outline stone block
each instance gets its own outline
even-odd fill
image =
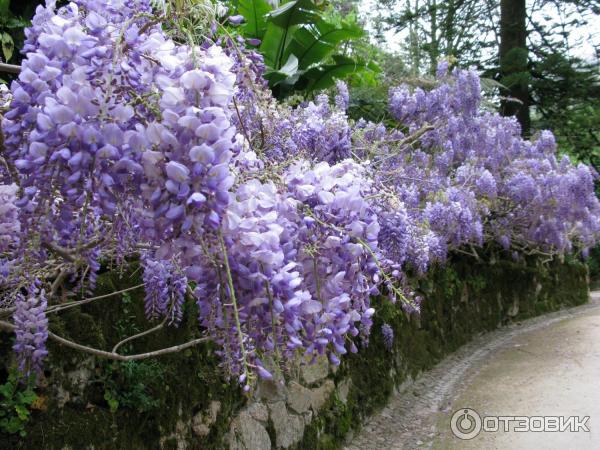
[[[316,413],[322,408],[330,397],[333,392],[335,388],[335,383],[331,380],[327,380],[319,387],[311,390],[311,404],[312,410]]]
[[[277,402],[269,405],[270,417],[274,427],[276,438],[276,447],[285,449],[290,447],[299,442],[302,438],[304,430],[304,418],[288,412],[284,402]]]
[[[287,402],[289,407],[295,412],[299,414],[303,413],[309,409],[311,405],[311,391],[303,386],[296,382],[291,382],[288,387],[288,391]]]
[[[301,366],[301,373],[302,379],[305,383],[310,384],[320,381],[324,379],[328,376],[329,372],[329,362],[325,356],[321,356],[316,359],[314,363]]]

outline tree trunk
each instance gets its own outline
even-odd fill
[[[430,74],[435,75],[437,67],[438,59],[440,52],[438,37],[438,27],[437,20],[439,12],[437,2],[436,0],[428,0],[427,5],[430,21],[430,39],[428,51],[429,51],[430,65]]]
[[[500,43],[499,55],[501,78],[501,83],[509,88],[508,96],[517,100],[503,100],[501,106],[501,114],[507,116],[516,115],[522,129],[522,135],[529,135],[530,122],[529,111],[529,81],[527,40],[526,17],[526,0],[501,0]]]

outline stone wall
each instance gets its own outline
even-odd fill
[[[368,347],[362,346],[358,354],[345,356],[339,368],[331,367],[324,358],[311,365],[299,363],[273,381],[262,381],[251,396],[244,396],[236,384],[222,379],[210,344],[151,361],[116,363],[89,357],[61,347],[51,346],[51,357],[24,437],[0,433],[0,449],[186,449],[236,449],[258,450],[276,448],[315,450],[337,448],[358,428],[365,417],[382,407],[393,391],[481,332],[491,330],[506,323],[564,307],[584,303],[588,298],[586,266],[574,261],[544,265],[537,260],[517,263],[501,260],[491,263],[464,257],[453,257],[445,267],[435,269],[417,283],[425,298],[421,315],[408,314],[380,297],[373,300],[377,311]],[[93,304],[53,319],[52,328],[78,341],[107,348],[125,336],[143,328],[140,293]],[[136,344],[135,351],[143,351],[180,342],[197,332],[194,320],[187,320],[181,328],[151,336]],[[0,385],[3,381],[12,362],[10,335],[0,334]],[[104,275],[100,279],[99,293],[130,286],[138,280]],[[395,336],[393,349],[386,350],[380,330],[384,322],[393,327]],[[97,323],[93,317],[103,317],[102,324]]]

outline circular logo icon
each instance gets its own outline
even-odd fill
[[[453,434],[460,439],[465,440],[469,440],[475,438],[480,432],[482,428],[482,421],[480,415],[475,410],[468,408],[464,408],[456,411],[453,415],[450,422],[451,429]]]

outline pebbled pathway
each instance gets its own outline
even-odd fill
[[[572,448],[585,449],[600,448],[600,391],[597,387],[600,373],[600,292],[592,292],[590,303],[523,321],[477,337],[401,390],[380,413],[372,417],[343,449],[348,450],[453,449],[487,449]],[[472,440],[460,440],[450,433],[450,419],[455,410],[467,407],[472,408],[482,415],[589,415],[590,433],[517,433],[513,432],[481,433]]]

